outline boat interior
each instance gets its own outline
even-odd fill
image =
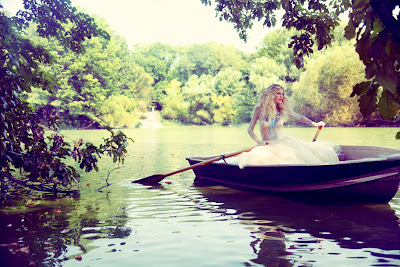
[[[357,160],[375,158],[380,158],[378,159],[386,158],[391,156],[395,156],[400,157],[400,150],[398,149],[389,148],[385,147],[367,146],[347,146],[345,145],[340,147],[343,149],[339,155],[339,160],[342,161]]]

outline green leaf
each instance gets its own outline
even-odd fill
[[[353,91],[350,96],[352,97],[356,95],[360,95],[358,96],[365,94],[368,90],[371,84],[371,81],[367,81],[356,84],[353,88]]]
[[[349,19],[349,23],[348,24],[345,28],[345,33],[344,35],[347,40],[350,40],[354,38],[355,37],[356,29],[353,24],[351,19],[350,21]]]
[[[400,105],[395,101],[394,96],[390,91],[384,89],[382,93],[382,95],[379,100],[378,107],[379,112],[387,119],[393,119],[395,115],[399,112],[400,108]]]
[[[381,69],[377,70],[376,79],[377,82],[385,89],[389,91],[393,94],[395,94],[397,90],[397,87],[399,83],[399,76],[395,69],[394,70],[394,66],[389,64],[385,64]]]
[[[377,36],[385,27],[384,25],[379,18],[375,18],[373,24],[373,26],[371,36],[372,39],[376,38]]]
[[[365,118],[369,117],[372,113],[376,111],[377,107],[377,90],[374,91],[376,92],[369,93],[362,95],[361,96],[358,101],[359,101],[360,112],[361,112],[364,118]]]
[[[396,137],[396,139],[400,139],[400,132],[397,132]]]
[[[371,62],[368,63],[370,64],[366,64],[365,73],[365,77],[366,79],[370,79],[374,77],[376,74],[377,69],[377,65],[375,61],[371,61]]]

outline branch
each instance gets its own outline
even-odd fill
[[[108,185],[103,186],[96,190],[96,191],[100,192],[100,190],[111,185],[111,184],[108,183],[108,180],[111,173],[112,172],[118,169],[123,167],[124,166],[119,166],[113,169],[108,171],[108,174],[106,180],[106,184]]]
[[[5,177],[12,182],[13,182],[20,185],[37,191],[45,192],[60,193],[71,194],[75,194],[79,191],[75,190],[57,190],[59,189],[54,190],[54,189],[42,186],[38,186],[26,183],[27,182],[18,181],[20,180],[16,179],[10,175],[1,171],[0,170],[0,175],[4,176]]]

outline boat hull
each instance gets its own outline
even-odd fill
[[[306,165],[280,165],[250,166],[240,169],[237,165],[220,162],[209,164],[193,169],[197,179],[204,179],[227,185],[244,188],[276,193],[293,196],[316,196],[330,199],[334,198],[338,200],[377,203],[387,203],[394,197],[398,190],[400,181],[400,157],[399,150],[380,148],[379,153],[371,149],[377,147],[345,147],[346,153],[343,160],[338,163],[330,164]],[[187,158],[191,165],[201,162],[206,158]],[[358,156],[356,151],[350,152],[356,148],[365,151]],[[376,156],[369,159],[363,158],[365,154]]]

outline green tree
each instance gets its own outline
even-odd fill
[[[323,119],[326,123],[332,126],[352,126],[356,125],[361,121],[362,117],[359,110],[357,98],[350,97],[353,86],[363,79],[364,75],[364,66],[351,46],[342,46],[329,49],[318,57],[306,63],[305,67],[306,71],[301,75],[299,82],[293,85],[293,99],[297,105],[298,111],[315,120],[319,120]]]
[[[234,108],[234,100],[232,97],[220,95],[212,95],[211,98],[212,103],[214,108],[213,111],[213,119],[216,123],[224,125],[230,125],[233,123],[236,112]]]
[[[178,48],[178,54],[169,72],[169,76],[176,78],[184,84],[188,81],[190,76],[195,75],[200,76],[204,74],[211,75],[215,75],[222,70],[229,68],[237,70],[241,70],[245,64],[244,55],[232,46],[228,46],[211,42],[204,44],[199,44],[184,46]]]
[[[135,100],[124,95],[112,95],[106,99],[103,103],[100,116],[105,125],[116,128],[127,127],[135,127],[139,123],[140,117],[137,113],[139,113],[137,109],[138,105]]]
[[[223,70],[222,70],[215,75],[215,88],[216,94],[224,96],[234,96],[240,94],[244,89],[245,83],[243,80],[242,73],[239,71],[232,68],[227,68]]]
[[[226,69],[232,69],[238,71],[242,70],[246,64],[245,59],[246,61],[246,57],[243,52],[236,49],[233,46],[229,45],[218,44],[214,42],[210,42],[205,45],[210,47],[214,53],[216,58],[216,71],[217,73]]]
[[[264,57],[260,57],[262,58],[257,58],[250,68],[249,82],[254,85],[255,88],[258,93],[264,89],[271,84],[278,83],[285,87],[285,79],[286,73],[284,64],[278,64],[275,60]]]
[[[285,81],[289,83],[289,82],[293,82],[298,80],[301,73],[304,69],[297,69],[293,61],[293,52],[288,46],[291,40],[291,36],[293,35],[294,31],[292,30],[290,31],[284,28],[279,28],[265,35],[265,36],[261,42],[257,47],[257,57],[265,57],[274,60],[278,64],[286,67],[286,72]]]
[[[106,118],[104,114],[111,115],[110,111],[104,112],[104,106],[111,107],[109,97],[118,95],[121,100],[120,95],[125,95],[136,105],[135,109],[146,111],[152,100],[152,86],[153,80],[150,75],[146,73],[142,67],[134,65],[125,40],[118,35],[110,34],[110,39],[107,43],[102,38],[94,37],[85,42],[85,50],[79,54],[74,53],[65,49],[59,45],[59,41],[54,39],[50,40],[38,36],[34,30],[34,26],[30,26],[28,35],[29,39],[38,44],[42,44],[51,51],[55,62],[51,64],[40,66],[58,80],[58,90],[53,94],[45,94],[37,90],[29,96],[29,100],[35,99],[34,103],[56,107],[59,115],[63,117],[66,124],[70,121],[71,126],[83,127],[85,125],[74,125],[75,118],[85,116],[89,118],[94,122],[113,127],[117,125],[110,118]],[[99,18],[95,20],[111,33],[106,22]],[[131,105],[120,105],[118,109],[120,113],[122,107],[131,107]],[[125,110],[133,119],[131,111]],[[122,125],[133,125],[130,123]]]
[[[183,99],[182,93],[181,83],[177,79],[173,79],[169,84],[165,91],[166,91],[166,95],[163,99],[163,108],[161,114],[164,119],[175,120],[185,123],[187,122],[189,104]]]
[[[188,113],[188,122],[199,125],[210,124],[214,124],[213,113],[213,105],[211,99],[212,94],[213,96],[213,90],[215,87],[215,81],[212,75],[203,75],[199,77],[193,74],[189,79],[189,80],[182,89],[182,94],[184,99],[188,102],[189,106]]]

